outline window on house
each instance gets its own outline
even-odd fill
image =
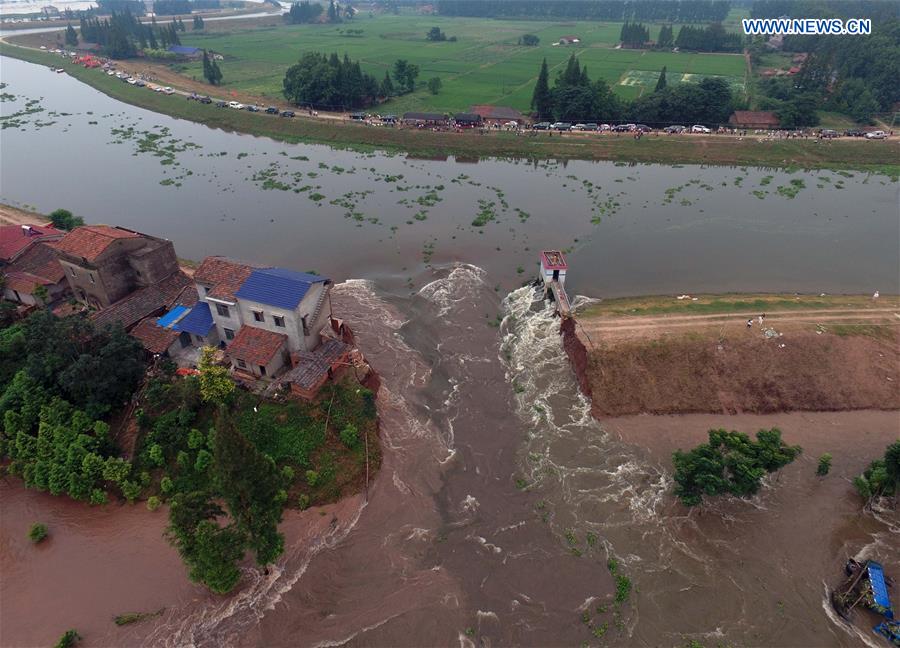
[[[304,316],[300,319],[302,320],[302,325],[304,336],[308,336],[310,335],[309,330],[307,324],[307,318],[308,317]]]
[[[241,368],[246,368],[246,364],[244,360],[238,359],[236,361],[238,366]]]
[[[264,313],[261,311],[253,311],[254,320],[258,322],[264,322]]]
[[[76,273],[75,269],[70,267],[70,272],[72,277],[77,277],[77,273]]]
[[[259,365],[260,375],[262,376],[266,376],[266,367],[262,365]]]
[[[89,273],[89,277],[90,281],[92,284],[95,283],[95,278],[93,273]]]
[[[227,340],[233,340],[235,336],[233,329],[225,328],[224,329],[225,336]]]
[[[275,326],[280,327],[285,327],[285,319],[283,316],[279,316],[275,315],[276,316],[273,316]]]
[[[217,312],[220,316],[228,318],[230,314],[228,306],[220,304],[216,304]]]

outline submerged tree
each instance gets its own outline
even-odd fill
[[[701,503],[704,495],[711,496],[730,494],[740,497],[746,497],[757,493],[764,474],[773,472],[792,462],[801,452],[800,446],[787,446],[781,438],[780,429],[758,430],[755,442],[748,435],[734,431],[729,432],[723,429],[709,431],[709,441],[696,447],[688,452],[677,451],[673,454],[675,494],[687,506],[695,506]]]

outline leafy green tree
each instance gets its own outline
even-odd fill
[[[165,463],[165,458],[161,444],[155,443],[150,446],[148,453],[149,458],[152,465],[159,467]]]
[[[672,25],[662,25],[659,36],[657,40],[657,47],[661,49],[668,49],[673,47],[674,41]]]
[[[161,501],[158,496],[150,496],[147,501],[147,509],[150,511],[154,511],[158,509],[161,505]]]
[[[393,68],[393,75],[395,80],[403,93],[410,93],[414,91],[415,87],[415,81],[419,73],[419,69],[418,65],[412,64],[405,59],[399,59],[395,61]]]
[[[70,23],[68,24],[66,29],[65,38],[65,42],[67,46],[76,47],[78,44],[78,37],[76,32]]]
[[[329,4],[327,14],[327,19],[329,23],[335,23],[340,22],[340,17],[338,9],[335,0],[329,0]]]
[[[797,128],[817,125],[820,121],[817,113],[818,101],[812,93],[807,93],[795,96],[783,104],[781,108],[776,111],[781,127],[786,128]]]
[[[343,429],[340,434],[340,437],[343,444],[349,448],[354,448],[359,442],[359,432],[356,426],[349,422]]]
[[[82,639],[76,630],[70,629],[63,634],[53,648],[71,648]]]
[[[292,24],[298,24],[309,23],[318,21],[323,11],[323,7],[320,3],[307,0],[303,0],[300,2],[294,2],[291,7],[288,13],[284,14],[285,21]]]
[[[39,523],[35,523],[30,527],[28,535],[31,542],[35,544],[39,543],[48,537],[48,530],[45,524]]]
[[[427,82],[427,86],[432,95],[437,95],[442,87],[442,80],[438,77],[433,77]]]
[[[84,225],[84,222],[82,218],[73,216],[71,211],[64,209],[57,209],[50,213],[49,218],[53,226],[58,229],[71,230],[76,227]]]
[[[531,101],[531,107],[538,119],[546,119],[552,115],[553,101],[549,85],[549,73],[546,59],[544,57],[538,78],[534,89]]]
[[[230,401],[235,389],[235,385],[226,368],[215,362],[215,348],[208,346],[201,348],[201,354],[198,364],[201,397],[206,402],[217,404],[224,404]]]
[[[235,587],[241,577],[237,564],[244,557],[245,537],[233,523],[221,528],[216,520],[225,514],[223,509],[209,499],[209,495],[203,492],[177,493],[170,505],[170,523],[167,529],[167,538],[175,546],[189,570],[189,576],[192,581],[203,583],[216,593],[227,593]]]
[[[666,75],[667,67],[663,66],[655,88],[654,93],[664,89],[667,84]]]
[[[287,69],[283,82],[283,92],[285,97],[294,104],[336,109],[357,108],[373,104],[380,92],[379,83],[371,75],[363,73],[359,61],[351,61],[346,55],[342,60],[335,54],[328,56],[315,52],[306,52],[296,64]]]
[[[205,49],[203,52],[203,70],[204,78],[212,85],[218,85],[221,81],[223,77],[222,73],[215,59],[209,56]]]
[[[439,27],[432,27],[426,35],[426,39],[429,41],[436,42],[444,41],[448,38],[446,36]]]
[[[519,38],[519,43],[520,45],[532,47],[539,45],[540,39],[537,35],[533,34],[525,34]]]
[[[395,91],[394,86],[389,73],[386,70],[384,78],[380,87],[380,95],[385,98],[389,98],[395,95]]]
[[[792,462],[801,452],[800,446],[788,446],[781,440],[781,432],[776,428],[757,432],[757,441],[753,441],[745,434],[722,429],[709,431],[709,441],[688,452],[678,451],[673,454],[675,494],[687,506],[695,506],[701,503],[703,496],[714,496],[728,493],[740,497],[746,497],[754,494],[758,491],[762,477],[768,472],[773,472]]]
[[[199,14],[195,14],[193,17],[192,31],[199,31],[204,29],[204,25],[203,18]]]
[[[214,455],[216,483],[239,530],[247,536],[247,545],[254,552],[257,563],[263,565],[271,563],[283,552],[284,539],[278,530],[287,496],[283,488],[284,484],[281,475],[272,459],[258,450],[237,428],[232,421],[224,412],[220,412],[216,422],[215,432]]]
[[[884,457],[873,461],[863,473],[855,478],[853,482],[856,489],[867,505],[873,500],[882,497],[896,497],[900,492],[900,441],[896,441],[887,447]]]
[[[830,471],[832,463],[832,454],[826,453],[819,457],[817,467],[816,474],[819,476],[826,476]]]

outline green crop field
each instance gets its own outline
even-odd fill
[[[380,80],[396,59],[406,59],[420,67],[420,90],[387,103],[384,109],[399,113],[408,110],[461,111],[477,103],[504,105],[527,111],[542,59],[546,57],[554,73],[573,52],[587,68],[592,79],[603,78],[624,98],[632,99],[653,88],[662,67],[666,66],[669,83],[697,81],[707,76],[721,76],[739,91],[745,88],[745,61],[741,55],[682,53],[616,49],[621,23],[493,20],[402,15],[369,17],[365,15],[341,25],[287,25],[263,28],[237,28],[233,31],[194,34],[189,31],[181,36],[183,44],[205,48],[225,56],[222,66],[226,87],[266,97],[280,97],[284,72],[306,51],[347,54]],[[457,42],[428,42],[424,36],[432,26],[439,26],[448,37],[456,36]],[[529,32],[538,35],[541,43],[534,48],[517,45],[519,37]],[[424,87],[426,80],[440,76],[444,86],[438,95],[431,95]],[[576,45],[553,45],[563,35],[577,35],[582,41]],[[202,65],[191,62],[184,71],[191,76],[202,79]],[[660,25],[651,25],[651,37],[656,38]],[[347,35],[349,29],[363,31],[362,35]]]

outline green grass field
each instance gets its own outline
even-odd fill
[[[666,65],[668,82],[697,81],[706,76],[724,76],[735,89],[744,90],[745,64],[741,55],[678,53],[615,49],[622,24],[616,23],[577,22],[573,23],[408,16],[360,16],[351,23],[339,25],[293,25],[202,34],[185,33],[181,37],[183,44],[209,49],[227,57],[221,65],[228,88],[264,96],[279,97],[285,70],[306,51],[333,52],[360,60],[365,70],[380,80],[396,59],[404,58],[420,66],[419,82],[423,87],[412,94],[391,101],[385,108],[395,112],[414,110],[460,111],[480,102],[528,110],[534,83],[544,56],[555,71],[574,52],[592,77],[606,79],[623,98],[633,98],[654,87],[661,68]],[[439,26],[448,37],[457,36],[458,42],[428,42],[424,36],[432,26]],[[540,36],[540,45],[532,48],[516,45],[520,36],[530,32]],[[435,97],[424,88],[425,81],[436,76],[443,80],[443,90]],[[575,46],[553,46],[559,37],[569,34],[578,35],[582,42]],[[185,74],[201,79],[202,65],[194,63],[186,66]],[[342,33],[345,29],[363,29],[362,36],[348,36]],[[651,25],[651,37],[656,37],[660,25]]]

